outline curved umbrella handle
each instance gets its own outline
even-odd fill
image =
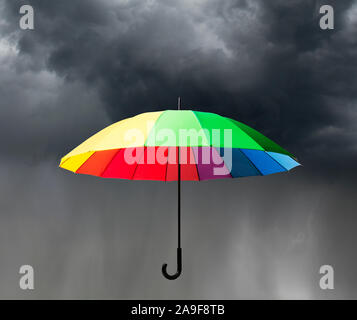
[[[177,248],[177,270],[175,274],[171,275],[167,273],[167,263],[163,264],[162,269],[162,273],[164,276],[166,278],[170,280],[174,280],[178,278],[181,274],[182,270],[182,250],[181,248]]]

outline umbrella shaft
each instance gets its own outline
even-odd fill
[[[181,186],[181,179],[180,170],[181,172],[180,165],[180,147],[178,147],[178,248],[181,248],[181,196],[180,192]]]

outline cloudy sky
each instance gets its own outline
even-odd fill
[[[327,1],[311,0],[238,0],[234,1],[204,0],[157,1],[133,0],[5,0],[0,3],[0,198],[0,298],[77,298],[142,299],[171,298],[189,299],[290,298],[357,298],[356,208],[357,111],[357,3],[351,0],[329,0],[335,11],[335,30],[321,30],[319,8]],[[161,277],[161,263],[175,266],[176,242],[176,184],[170,183],[112,180],[71,174],[57,167],[60,158],[89,136],[109,124],[141,112],[175,108],[178,94],[183,98],[183,108],[213,112],[239,120],[257,129],[296,155],[303,165],[290,173],[245,179],[183,183],[182,200],[184,272],[174,283]],[[35,268],[35,290],[27,293],[19,289],[19,266],[29,264]],[[324,291],[319,288],[319,267],[325,264],[333,265],[335,272],[335,290]],[[35,30],[21,30],[19,8],[24,4],[31,4],[35,11]]]

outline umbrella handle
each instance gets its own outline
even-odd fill
[[[182,250],[181,248],[177,248],[177,270],[175,274],[171,275],[167,273],[167,266],[169,266],[165,263],[162,267],[162,273],[164,276],[166,278],[170,280],[174,280],[178,278],[181,274],[182,270]]]

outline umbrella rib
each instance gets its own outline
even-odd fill
[[[224,159],[223,157],[222,159],[221,152],[220,150],[218,153],[217,147],[213,147],[211,148],[215,148],[216,151],[218,155],[221,159],[223,164],[223,166],[225,166],[228,171],[228,168],[224,161]],[[233,177],[231,173],[232,170],[229,170],[229,174],[232,179]],[[223,147],[223,151],[225,152],[224,149]],[[220,147],[219,149],[221,149]],[[222,156],[224,157],[224,155]]]
[[[165,176],[164,181],[167,181],[167,171],[168,167],[169,155],[170,146],[167,147],[168,149],[167,161],[166,165]]]
[[[68,157],[68,158],[64,160],[64,161],[60,163],[59,167],[63,166],[71,157]]]
[[[248,137],[252,140],[258,145],[262,148],[263,151],[265,151],[265,148],[252,137],[244,130],[241,128],[231,119],[227,117],[223,117],[226,119],[230,121],[236,128],[242,132]]]
[[[264,175],[257,167],[253,162],[254,161],[251,161],[247,155],[243,152],[242,152],[240,148],[237,149],[242,153],[243,156],[247,158],[247,159],[258,172],[258,174],[259,172],[261,176],[265,176]],[[255,149],[250,149],[253,150]]]
[[[161,118],[165,113],[167,111],[163,111],[158,117],[155,121],[153,125],[148,133],[143,145],[145,147],[147,142],[151,136],[152,132],[154,131],[154,127],[158,125],[158,123]],[[156,144],[156,141],[155,142]]]
[[[212,146],[211,145],[210,137],[207,137],[206,132],[203,127],[198,117],[195,112],[196,111],[191,110],[191,111],[196,119],[198,121],[199,125],[203,131],[207,141],[208,138],[208,146]]]
[[[93,151],[93,152],[79,167],[73,172],[77,173],[78,169],[79,171],[83,165],[97,152],[95,151]],[[91,150],[90,152],[92,152]]]
[[[108,162],[105,167],[101,174],[99,175],[102,176],[103,176],[104,173],[107,169],[113,160],[117,155],[120,151],[120,150],[124,148],[119,148]]]
[[[200,181],[200,177],[198,167],[198,162],[195,155],[194,151],[192,147],[190,147],[192,153],[195,160],[195,165],[198,178],[198,181]]]
[[[143,151],[141,155],[139,160],[136,165],[132,175],[131,178],[132,181],[133,179],[139,164],[140,163],[143,156],[144,156],[145,150],[145,145],[143,148]]]
[[[139,161],[140,162],[145,152],[145,147],[147,148],[146,144],[150,136],[153,131],[153,127],[157,124],[159,120],[166,111],[163,111],[155,121],[155,124],[154,122],[153,126],[148,133],[148,134],[144,142],[143,147],[143,152]],[[134,176],[138,166],[138,162],[137,164],[132,175],[131,180],[133,180]]]
[[[286,171],[290,171],[288,170],[281,164],[275,159],[266,151],[264,151],[269,157],[281,167]]]

